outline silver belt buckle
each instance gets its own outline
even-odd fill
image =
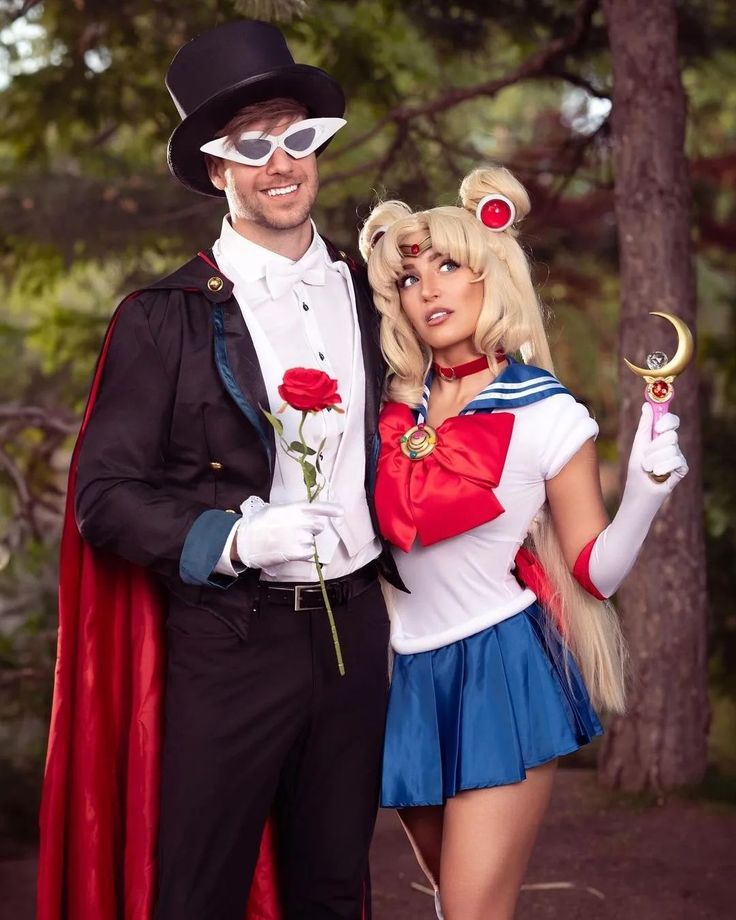
[[[295,585],[294,588],[295,595],[294,596],[294,608],[295,612],[314,610],[319,609],[320,605],[319,604],[315,605],[305,606],[302,605],[302,591],[309,589],[313,590],[315,586],[307,585]]]

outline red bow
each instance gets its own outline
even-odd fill
[[[426,546],[464,532],[496,518],[505,510],[491,490],[498,486],[505,462],[514,423],[513,413],[499,413],[450,417],[437,428],[437,442],[432,452],[420,459],[412,459],[401,450],[401,438],[416,424],[411,410],[405,404],[389,403],[384,407],[379,420],[381,450],[378,462],[375,495],[376,510],[382,535],[407,553],[416,537]]]

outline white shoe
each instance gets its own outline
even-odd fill
[[[434,896],[434,900],[436,913],[438,920],[444,920],[444,917],[441,908],[440,898],[438,889],[435,889]]]

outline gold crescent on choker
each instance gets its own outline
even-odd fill
[[[660,311],[650,311],[650,315],[662,317],[672,324],[677,333],[678,344],[675,355],[662,366],[654,368],[641,368],[624,358],[625,364],[632,372],[645,379],[650,380],[660,378],[674,378],[683,372],[692,359],[694,348],[693,337],[687,325],[678,317],[671,313]]]

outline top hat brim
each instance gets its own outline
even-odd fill
[[[249,78],[224,90],[209,99],[183,119],[173,132],[169,140],[167,153],[168,165],[173,175],[189,189],[213,197],[223,197],[224,193],[213,186],[209,176],[204,155],[199,148],[214,137],[241,108],[255,103],[283,97],[296,100],[306,107],[310,117],[342,117],[345,109],[345,98],[340,85],[324,71],[310,65],[295,64]],[[327,147],[329,140],[316,151],[318,155]]]

